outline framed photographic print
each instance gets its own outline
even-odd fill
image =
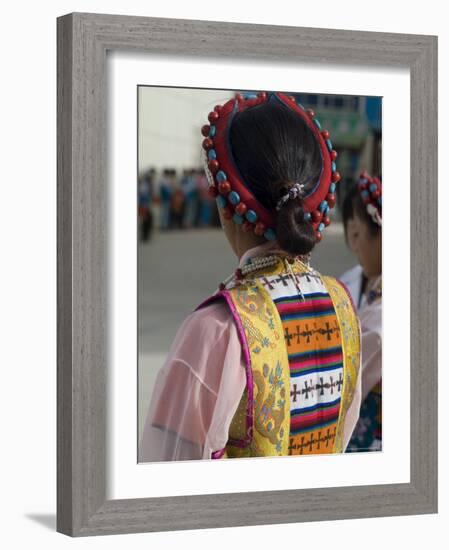
[[[437,264],[437,37],[431,36],[72,13],[58,19],[58,531],[75,536],[267,524],[436,512],[437,506]]]

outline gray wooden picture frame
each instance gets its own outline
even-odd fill
[[[58,123],[57,218],[57,363],[57,531],[75,536],[222,527],[432,513],[437,512],[437,36],[432,36],[216,22],[74,13],[57,19]],[[411,483],[395,484],[115,500],[106,500],[106,386],[108,362],[107,341],[107,237],[106,118],[106,51],[116,50],[235,59],[243,53],[246,58],[276,61],[319,62],[409,68],[411,77],[411,296],[411,455]]]

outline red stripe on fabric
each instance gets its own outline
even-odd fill
[[[282,303],[276,304],[279,313],[304,312],[320,311],[325,309],[329,309],[333,308],[333,303],[329,298],[324,300],[319,300],[307,302],[287,303]]]
[[[315,424],[320,422],[318,421],[328,420],[332,417],[337,415],[340,408],[340,403],[330,409],[314,411],[305,416],[295,415],[291,417],[291,426],[295,428],[302,427],[306,427]]]
[[[324,358],[313,358],[302,361],[295,361],[290,363],[290,370],[296,369],[301,370],[308,368],[312,366],[318,366],[322,365],[323,366],[329,363],[339,362],[343,362],[343,353],[336,353],[338,354],[330,355]]]

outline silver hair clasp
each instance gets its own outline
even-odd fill
[[[283,195],[279,200],[276,207],[276,210],[280,210],[280,209],[287,201],[291,199],[295,199],[301,196],[302,195],[305,188],[305,184],[301,183],[295,183],[289,190],[287,194]]]

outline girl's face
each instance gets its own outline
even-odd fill
[[[350,249],[354,253],[363,269],[365,276],[369,278],[382,274],[382,245],[381,230],[374,237],[370,232],[368,225],[354,211],[354,217],[347,222],[347,238]]]

